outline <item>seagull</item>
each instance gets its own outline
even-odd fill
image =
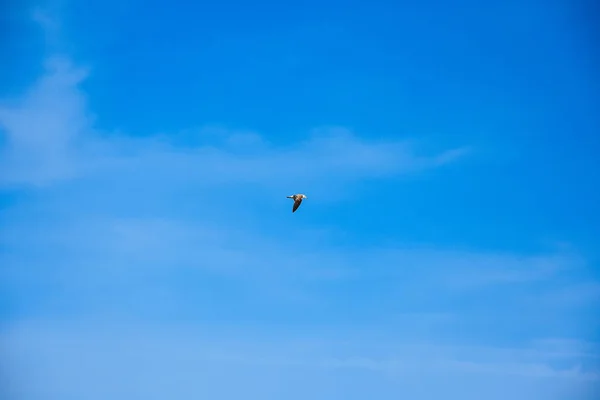
[[[295,212],[301,204],[302,200],[307,198],[307,196],[303,194],[293,194],[295,195],[287,196],[287,198],[290,198],[294,200],[294,204],[293,207],[292,212]]]

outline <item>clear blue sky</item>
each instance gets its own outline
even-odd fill
[[[24,400],[201,399],[328,400],[332,399],[493,400],[588,400],[600,394],[600,126],[599,31],[594,26],[591,2],[512,0],[502,2],[450,1],[298,2],[206,2],[115,0],[93,3],[67,1],[3,2],[0,77],[0,338],[1,398]],[[299,192],[309,196],[295,214],[287,195]]]

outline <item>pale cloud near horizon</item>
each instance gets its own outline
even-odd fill
[[[525,390],[547,399],[560,399],[575,395],[582,399],[592,399],[600,381],[599,373],[586,370],[580,363],[587,358],[597,360],[597,349],[584,354],[558,353],[536,343],[520,348],[495,348],[460,346],[446,346],[425,341],[407,341],[402,338],[369,337],[365,332],[319,334],[282,332],[276,328],[258,331],[249,325],[242,340],[235,330],[176,323],[169,327],[124,324],[117,327],[100,323],[30,323],[25,321],[0,333],[3,359],[15,361],[8,377],[36,376],[38,385],[22,384],[18,391],[23,399],[76,397],[90,399],[112,397],[117,395],[150,398],[164,398],[175,394],[185,397],[192,393],[208,396],[225,395],[262,394],[262,398],[303,398],[307,395],[319,399],[342,393],[351,398],[362,397],[345,389],[356,378],[372,389],[382,385],[386,388],[384,398],[396,398],[402,395],[427,399],[439,398],[440,389],[466,399],[477,399],[484,394],[490,399],[503,399],[509,394],[516,397]],[[123,372],[119,377],[112,372],[117,361]],[[343,377],[350,380],[340,387],[338,382]],[[432,380],[437,382],[434,388],[426,384]],[[485,382],[481,387],[473,383]]]

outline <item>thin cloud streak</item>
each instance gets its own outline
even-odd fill
[[[510,290],[546,282],[555,282],[563,271],[582,268],[577,258],[569,254],[555,253],[525,256],[479,252],[454,252],[432,247],[427,249],[380,249],[376,248],[340,249],[325,244],[282,239],[276,240],[261,232],[232,225],[164,219],[113,218],[79,219],[35,223],[35,229],[16,220],[0,236],[0,247],[11,250],[0,256],[2,285],[15,301],[36,287],[45,287],[26,302],[30,313],[60,312],[61,304],[69,304],[68,309],[76,311],[91,307],[100,313],[117,311],[124,315],[138,315],[151,311],[164,315],[174,312],[181,316],[210,312],[211,307],[203,301],[227,302],[231,295],[248,297],[247,302],[264,302],[293,307],[302,305],[313,310],[342,308],[350,300],[338,294],[340,290],[360,289],[372,304],[402,304],[405,310],[415,312],[424,310],[423,301],[435,310],[443,307],[436,298],[456,299],[473,297],[488,287],[505,293],[505,301],[517,301]],[[545,310],[537,301],[529,300],[529,312]],[[451,326],[461,323],[451,318],[436,322]],[[187,283],[192,276],[195,283],[193,291]],[[218,289],[212,285],[219,282],[228,284]],[[386,284],[373,286],[374,281]]]
[[[3,149],[3,166],[0,181],[4,184],[22,184],[45,185],[58,181],[93,174],[113,174],[142,172],[167,179],[169,175],[183,175],[192,182],[211,183],[233,182],[280,183],[284,180],[307,181],[329,176],[347,180],[405,174],[441,166],[455,161],[469,152],[467,148],[451,149],[435,155],[418,155],[416,148],[408,141],[370,143],[362,140],[346,129],[337,127],[315,129],[308,138],[288,147],[276,147],[253,133],[228,131],[220,137],[221,145],[209,142],[216,136],[207,128],[196,131],[202,144],[183,148],[177,145],[177,134],[169,136],[158,134],[154,137],[140,138],[124,135],[104,134],[93,129],[94,118],[86,106],[86,97],[79,86],[89,76],[89,69],[76,67],[68,58],[52,57],[46,61],[46,74],[18,101],[6,104],[0,108],[0,125],[8,139],[8,146]]]
[[[36,222],[36,230],[17,219],[11,229],[0,234],[0,244],[22,252],[34,247],[65,258],[71,262],[94,255],[99,264],[113,265],[126,264],[135,270],[137,265],[143,265],[143,269],[164,268],[172,270],[172,264],[190,263],[198,265],[198,260],[219,260],[218,272],[244,274],[247,270],[267,272],[263,269],[270,264],[267,260],[280,260],[272,273],[287,273],[299,277],[318,271],[321,265],[328,265],[322,270],[339,271],[333,279],[390,278],[401,278],[409,274],[420,281],[437,282],[450,289],[464,291],[472,287],[500,284],[517,284],[552,278],[563,271],[585,268],[587,264],[574,252],[559,252],[526,256],[517,254],[456,251],[432,247],[415,249],[403,247],[344,250],[333,247],[325,251],[322,243],[305,242],[300,249],[296,238],[282,238],[275,243],[268,235],[221,221],[213,223],[163,218],[123,218],[107,217],[88,219],[64,219],[61,224]]]
[[[448,374],[464,380],[481,379],[494,377],[501,378],[505,383],[518,378],[531,382],[557,382],[580,388],[598,388],[600,384],[600,370],[582,366],[583,358],[566,354],[558,355],[533,345],[527,347],[513,348],[445,346],[424,341],[413,341],[400,337],[393,339],[379,336],[371,338],[358,330],[352,335],[336,332],[320,334],[318,330],[300,333],[277,329],[256,331],[251,325],[226,328],[204,327],[200,325],[173,325],[169,328],[147,325],[106,325],[100,322],[63,322],[23,321],[1,333],[4,359],[21,360],[20,367],[12,370],[9,376],[16,382],[25,367],[38,377],[38,383],[48,390],[57,389],[52,382],[64,385],[69,376],[80,375],[89,383],[84,387],[63,386],[64,394],[84,396],[94,391],[99,382],[90,379],[91,373],[103,382],[112,381],[123,374],[130,380],[151,382],[164,374],[168,367],[170,376],[213,368],[229,368],[231,380],[240,378],[245,374],[240,369],[273,370],[293,374],[297,367],[311,374],[325,374],[328,369],[350,374],[352,370],[371,371],[393,381],[402,382],[407,379],[431,379]],[[131,385],[130,390],[143,393],[144,386]],[[496,388],[504,393],[510,385]],[[243,339],[239,338],[240,328],[246,333]]]

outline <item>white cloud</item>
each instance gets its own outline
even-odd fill
[[[76,163],[80,155],[76,152],[78,143],[88,130],[91,122],[85,108],[85,98],[76,86],[86,77],[86,70],[74,68],[68,59],[60,58],[49,58],[46,63],[47,73],[19,100],[5,103],[0,109],[0,127],[6,138],[6,144],[1,153],[0,183],[26,182],[38,185],[62,178],[70,178],[78,172]]]
[[[31,89],[16,101],[6,102],[0,109],[0,126],[7,137],[8,146],[3,149],[3,162],[0,184],[25,183],[39,185],[92,173],[148,173],[161,179],[182,175],[192,182],[249,182],[276,185],[286,181],[306,183],[316,179],[339,179],[346,180],[411,173],[447,164],[466,154],[468,148],[455,148],[434,155],[419,154],[414,143],[401,141],[369,142],[359,138],[344,128],[321,128],[314,131],[311,136],[286,147],[276,147],[255,133],[228,131],[215,132],[215,128],[200,129],[179,135],[158,135],[148,138],[143,138],[94,132],[92,115],[86,106],[86,97],[79,86],[88,75],[89,70],[74,66],[67,58],[53,57],[46,62],[46,73]],[[182,144],[186,139],[196,143],[191,146]]]

